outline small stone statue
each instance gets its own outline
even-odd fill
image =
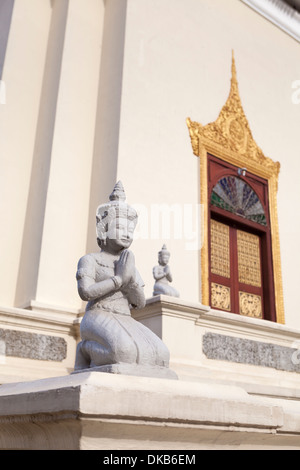
[[[133,319],[130,312],[130,308],[143,308],[145,304],[145,298],[143,288],[143,282],[135,266],[135,259],[133,253],[128,249],[132,243],[134,230],[137,223],[137,212],[125,202],[125,195],[122,183],[118,182],[109,198],[110,202],[99,206],[96,213],[96,223],[97,241],[101,252],[84,255],[79,261],[77,273],[78,291],[80,296],[83,300],[88,301],[85,314],[81,322],[80,331],[82,341],[77,346],[75,366],[75,372],[93,368],[102,372],[123,373],[133,375],[146,375],[170,378],[177,378],[176,374],[168,368],[169,362],[169,351],[161,339],[141,323]]]
[[[175,297],[179,297],[179,293],[176,289],[169,285],[169,282],[172,282],[172,277],[169,265],[168,264],[170,256],[170,252],[167,249],[165,243],[161,250],[158,254],[158,259],[159,265],[153,268],[153,274],[155,281],[153,295],[161,295],[161,294]]]

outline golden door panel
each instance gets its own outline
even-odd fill
[[[211,222],[211,273],[219,275],[230,279],[230,254],[229,231],[229,227],[226,225],[216,221],[212,219]]]
[[[243,315],[258,318],[262,318],[262,305],[261,296],[249,293],[239,291],[239,302],[240,314]]]
[[[261,287],[261,274],[260,251],[260,241],[258,236],[256,235],[239,230],[237,230],[237,240],[238,262],[238,281],[242,283],[257,287]]]
[[[213,308],[225,310],[229,311],[231,310],[230,289],[229,287],[225,286],[212,282],[211,285],[211,307]]]

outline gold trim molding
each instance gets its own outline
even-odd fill
[[[193,152],[196,156],[200,157],[200,201],[204,210],[203,227],[203,243],[201,251],[202,287],[202,304],[209,305],[209,286],[208,277],[209,273],[208,248],[208,198],[207,175],[207,154],[209,153],[229,163],[239,167],[246,167],[248,171],[267,180],[268,181],[270,218],[272,241],[273,268],[277,323],[284,323],[284,309],[280,249],[277,204],[278,178],[281,164],[265,156],[253,138],[248,122],[243,109],[239,93],[234,55],[232,53],[232,67],[231,86],[229,96],[216,121],[204,126],[188,118],[187,121]]]

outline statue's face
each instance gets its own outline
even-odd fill
[[[168,264],[170,256],[168,255],[170,254],[163,253],[159,255],[159,263],[164,266]]]
[[[135,227],[135,222],[131,221],[126,218],[117,217],[112,220],[109,224],[106,239],[106,244],[108,249],[109,247],[113,251],[120,251],[125,248],[129,248],[133,240],[133,236]]]

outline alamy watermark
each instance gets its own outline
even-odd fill
[[[98,239],[103,240],[106,236],[111,239],[130,240],[164,240],[165,243],[169,240],[179,240],[184,243],[183,249],[190,251],[196,251],[200,249],[203,244],[201,227],[203,223],[204,214],[203,205],[190,203],[156,204],[147,205],[136,203],[129,206],[125,206],[121,204],[114,206],[116,211],[119,215],[117,219],[111,218],[108,211],[104,211],[104,213],[99,215],[97,226]]]
[[[203,242],[200,228],[203,224],[204,213],[202,204],[197,204],[187,203],[183,204],[179,203],[175,203],[170,205],[166,204],[151,204],[149,207],[142,204],[132,204],[138,214],[138,222],[134,234],[134,239],[150,240],[183,240],[185,250],[199,250],[202,246]]]

